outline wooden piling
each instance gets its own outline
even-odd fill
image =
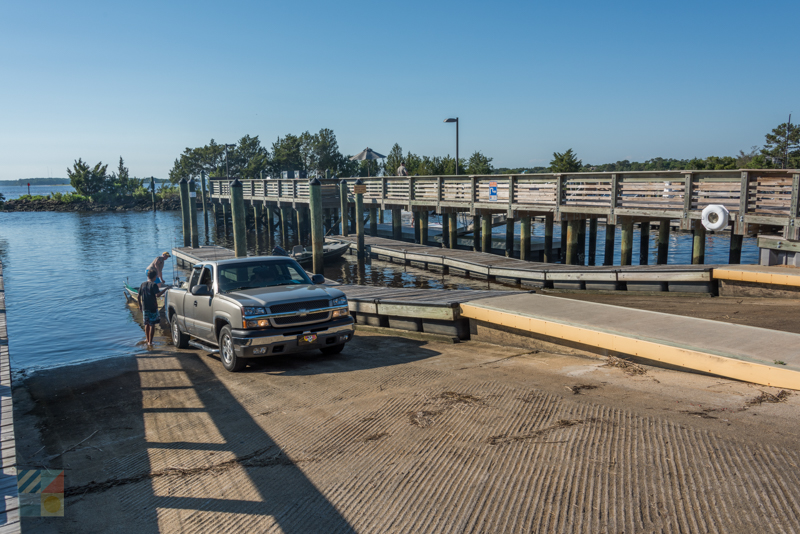
[[[230,185],[231,205],[232,219],[234,238],[234,251],[236,257],[247,257],[246,242],[246,215],[243,196],[243,186],[237,177]]]
[[[693,230],[692,264],[704,264],[706,233],[705,228],[700,220],[695,220]]]
[[[598,221],[596,217],[590,218],[589,229],[589,240],[588,261],[588,265],[592,266],[596,265],[597,234],[598,226]]]
[[[274,212],[271,206],[266,206],[265,209],[266,237],[267,235],[267,246],[270,246],[274,239],[275,230],[274,219]]]
[[[483,217],[481,223],[481,250],[486,253],[492,253],[492,215],[490,214]]]
[[[429,215],[428,211],[419,211],[420,219],[420,243],[427,246],[429,242]]]
[[[579,236],[581,221],[579,220],[571,220],[568,222],[567,235],[567,241],[566,264],[575,265],[578,263],[579,247]]]
[[[586,219],[580,219],[578,227],[578,242],[577,263],[580,265],[585,265],[586,261],[586,231],[587,227],[586,223]]]
[[[295,209],[296,213],[296,224],[295,233],[297,242],[302,245],[307,241],[308,231],[308,214],[307,209],[303,206],[298,205]]]
[[[281,245],[284,247],[288,247],[289,215],[289,208],[281,207],[278,211],[278,216],[279,230],[281,238]]]
[[[659,229],[657,247],[657,264],[668,264],[669,241],[670,225],[670,220],[662,219],[659,224]]]
[[[605,229],[605,236],[604,257],[603,266],[613,266],[614,262],[615,237],[616,229],[616,225],[612,224],[606,224]]]
[[[378,234],[378,209],[375,207],[370,207],[369,210],[370,232],[370,236],[376,237]]]
[[[206,193],[206,178],[205,171],[201,171],[200,175],[201,193],[201,197],[202,207],[204,218],[207,217]]]
[[[476,214],[473,218],[473,251],[481,251],[481,216]]]
[[[199,248],[199,236],[197,216],[196,189],[195,181],[193,179],[188,182],[189,192],[189,203],[188,201],[191,232],[191,244],[192,248]]]
[[[151,191],[152,209],[155,213],[156,209],[156,199],[155,186],[154,177],[151,176],[150,183]]]
[[[731,233],[730,238],[729,264],[741,264],[741,255],[744,235]]]
[[[566,220],[562,220],[561,223],[560,248],[559,260],[562,264],[566,263],[567,237],[568,231],[568,223]]]
[[[380,224],[384,224],[384,211],[383,209],[379,209],[379,222]]]
[[[457,248],[458,230],[458,221],[456,211],[449,214],[450,221],[449,222],[449,238],[448,240],[449,248],[453,249]]]
[[[348,216],[349,212],[348,197],[348,188],[345,180],[340,180],[339,185],[340,213],[341,213],[341,236],[349,236],[348,227]]]
[[[621,252],[620,265],[627,266],[632,264],[632,256],[633,230],[633,220],[629,217],[624,217],[622,222],[621,237]]]
[[[361,188],[354,188],[355,194],[355,215],[357,239],[357,258],[360,264],[363,264],[366,257],[365,250],[365,243],[363,209],[363,193],[359,192]],[[363,185],[362,181],[359,179],[355,181],[355,186]]]
[[[414,242],[418,244],[421,243],[421,234],[420,230],[421,230],[420,224],[421,212],[417,211],[412,211],[413,224],[414,228]]]
[[[519,217],[520,223],[520,260],[530,261],[532,260],[531,253],[531,217],[526,215]]]
[[[321,190],[321,183],[317,178],[313,178],[309,183],[310,231],[311,229],[313,270],[314,274],[324,274],[323,246],[325,233],[323,227],[323,214]]]
[[[189,195],[189,187],[186,179],[182,178],[179,183],[179,190],[181,205],[182,219],[183,239],[184,247],[189,247],[191,243],[191,227],[190,218]]]
[[[640,236],[639,259],[639,265],[648,265],[649,261],[650,228],[650,221],[640,223]]]
[[[543,262],[548,263],[554,263],[555,259],[553,255],[553,234],[554,230],[553,225],[554,221],[554,217],[552,213],[547,213],[545,217],[544,252]]]
[[[443,213],[441,216],[442,225],[441,242],[442,248],[448,248],[449,232],[449,225],[450,219],[447,213]]]
[[[505,244],[505,253],[506,257],[514,257],[514,250],[515,242],[514,244],[515,234],[514,229],[515,223],[515,219],[507,217],[506,221]]]
[[[401,209],[392,209],[392,229],[393,239],[398,240],[402,240],[402,214]]]

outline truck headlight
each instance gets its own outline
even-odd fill
[[[331,307],[342,306],[346,306],[347,304],[347,298],[344,296],[334,299],[330,302]]]
[[[269,321],[270,320],[264,319],[258,320],[248,320],[244,321],[245,328],[261,328],[270,326]]]
[[[244,315],[249,316],[265,315],[267,310],[263,307],[244,307],[243,310]]]
[[[332,318],[335,318],[343,316],[348,316],[349,314],[349,309],[347,308],[341,308],[343,309],[338,309],[333,311]]]

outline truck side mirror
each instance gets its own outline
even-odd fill
[[[199,284],[191,287],[191,294],[195,296],[208,296],[211,294],[208,288],[205,284]]]
[[[312,283],[313,283],[317,285],[324,284],[325,282],[325,278],[323,275],[319,274],[315,274],[311,276]]]

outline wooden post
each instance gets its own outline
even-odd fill
[[[553,231],[554,215],[548,212],[545,216],[545,224],[544,247],[544,254],[543,261],[546,263],[555,263],[555,259],[553,255]]]
[[[349,213],[350,221],[350,231],[351,233],[355,233],[357,232],[357,228],[356,211],[355,204],[352,204],[354,205],[350,207]]]
[[[531,217],[527,215],[519,216],[520,224],[520,260],[530,261],[532,260],[531,253]]]
[[[693,227],[693,239],[692,260],[692,264],[704,264],[706,234],[706,230],[701,221],[695,219]]]
[[[420,220],[421,216],[421,212],[417,211],[412,211],[413,222],[414,230],[414,242],[418,244],[421,243],[421,232],[420,234],[421,226]]]
[[[271,206],[266,206],[265,212],[266,224],[267,245],[269,246],[273,241],[274,239],[275,226],[274,225],[274,214],[273,210]]]
[[[379,209],[379,222],[380,224],[384,224],[384,211],[383,209]]]
[[[309,181],[309,200],[312,247],[313,272],[316,274],[324,274],[323,246],[325,237],[325,233],[323,227],[323,211],[322,204],[321,183],[316,177]]]
[[[363,216],[363,193],[360,192],[360,188],[357,187],[354,189],[355,193],[355,215],[357,239],[357,258],[359,262],[363,264],[366,256],[365,251],[364,221]],[[359,186],[363,185],[362,179],[357,179],[354,186]]]
[[[256,255],[261,255],[261,240],[263,236],[262,226],[263,204],[260,202],[255,202],[253,206],[254,224]]]
[[[491,214],[483,216],[481,223],[481,249],[483,252],[491,254],[492,252],[492,215]]]
[[[156,199],[155,186],[154,177],[151,176],[150,183],[151,190],[152,210],[156,212]]]
[[[514,231],[515,219],[507,217],[506,224],[505,243],[505,247],[506,257],[514,257],[514,241],[515,235]]]
[[[199,248],[199,236],[197,216],[196,189],[195,181],[193,179],[188,182],[189,192],[189,203],[188,201],[189,210],[191,233],[191,244],[192,248]]]
[[[370,233],[371,236],[376,237],[378,234],[377,207],[369,207]]]
[[[633,220],[629,217],[624,217],[622,222],[621,239],[621,251],[620,266],[628,266],[632,264],[632,254],[633,232]]]
[[[593,266],[596,264],[597,235],[598,221],[596,217],[590,218],[589,229],[589,242],[588,261],[588,265]]]
[[[207,215],[206,196],[206,180],[205,171],[201,171],[200,184],[201,182],[201,196],[202,208],[204,217],[208,216]]]
[[[604,257],[603,266],[613,266],[614,262],[615,237],[616,229],[616,225],[607,223],[605,227],[605,238]]]
[[[288,214],[288,210],[291,208],[281,207],[278,212],[279,216],[279,220],[281,239],[281,243],[284,247],[288,247],[288,231],[289,227]]]
[[[640,231],[639,265],[648,265],[649,261],[650,225],[650,221],[641,222]]]
[[[398,240],[402,240],[402,216],[401,209],[392,209],[392,225],[393,239]]]
[[[348,188],[345,180],[341,180],[339,184],[340,211],[341,215],[341,236],[348,236],[348,215],[349,211],[348,206]]]
[[[183,177],[179,183],[179,189],[181,205],[182,218],[183,240],[183,247],[189,247],[191,243],[191,226],[190,219],[189,196],[189,189],[187,180]]]
[[[578,246],[580,227],[580,220],[571,220],[568,222],[567,237],[567,241],[566,264],[575,265],[578,263]]]
[[[670,220],[662,219],[660,222],[658,238],[657,264],[667,264],[668,262],[669,241],[670,227]]]
[[[578,244],[577,261],[579,265],[585,265],[586,261],[586,218],[579,219],[578,232]]]
[[[730,241],[729,264],[741,264],[741,256],[743,240],[744,235],[731,233]]]
[[[458,225],[457,212],[453,212],[449,214],[450,221],[449,222],[449,237],[448,242],[450,250],[457,248],[458,230]]]
[[[303,244],[307,241],[308,233],[308,213],[305,207],[299,205],[295,208],[296,214],[296,225],[295,232],[298,243]]]
[[[448,248],[449,230],[449,224],[450,220],[447,213],[441,213],[441,219],[442,223],[441,244],[442,248]]]
[[[481,216],[476,214],[473,218],[473,251],[477,252],[481,250],[480,246],[481,244]],[[473,185],[474,183],[474,176],[473,178]]]
[[[420,235],[420,243],[426,246],[428,245],[429,235],[429,214],[427,210],[419,211],[420,219],[419,229]]]
[[[236,257],[247,257],[246,242],[246,214],[244,205],[243,190],[243,186],[237,177],[230,185],[231,205],[234,239],[234,251]]]
[[[560,248],[559,260],[562,264],[566,263],[567,237],[568,231],[568,223],[566,220],[562,220],[561,223]]]

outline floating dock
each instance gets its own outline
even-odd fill
[[[3,281],[3,267],[0,263],[0,460],[2,471],[0,479],[0,495],[3,499],[4,506],[0,511],[0,534],[15,534],[21,532],[19,506],[19,498],[17,480],[17,465],[11,382],[9,348],[7,328],[7,314]]]

